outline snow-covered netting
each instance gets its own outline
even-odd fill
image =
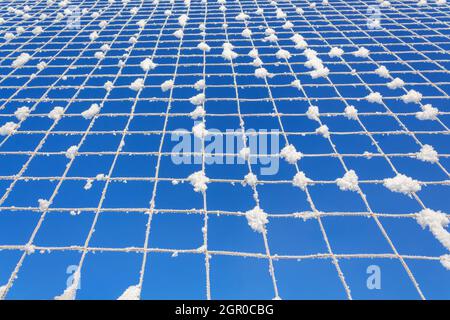
[[[348,298],[408,298],[447,298],[449,285],[450,143],[450,7],[445,0],[344,1],[270,0],[48,0],[34,1],[17,0],[0,2],[0,298],[47,298],[64,299],[107,298],[123,299],[176,298],[260,298],[265,299]],[[382,288],[371,288],[367,279],[375,266],[381,270]]]

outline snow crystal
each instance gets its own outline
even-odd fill
[[[132,90],[137,91],[141,90],[144,86],[144,80],[143,78],[139,78],[130,84],[129,88]]]
[[[47,66],[47,63],[45,62],[41,62],[37,64],[37,69],[40,71],[44,70]]]
[[[286,22],[282,25],[282,27],[283,29],[288,30],[293,28],[294,26],[294,24],[292,22],[288,21]]]
[[[161,85],[161,89],[164,93],[165,92],[173,88],[174,84],[174,81],[170,79],[171,80],[168,80],[164,81]]]
[[[81,113],[82,117],[85,119],[91,119],[100,112],[100,108],[98,104],[94,103],[86,110]]]
[[[196,192],[202,192],[206,191],[207,187],[207,183],[211,180],[207,177],[206,177],[203,171],[197,171],[199,172],[192,173],[187,179],[191,184],[194,188],[195,193]]]
[[[276,11],[276,17],[279,19],[283,19],[287,17],[287,15],[281,10],[283,9],[278,8]]]
[[[194,89],[197,89],[195,90],[200,91],[204,89],[205,87],[205,80],[203,79],[201,79],[197,81],[194,85]]]
[[[256,185],[257,181],[257,177],[256,175],[252,173],[248,173],[244,178],[243,184],[244,186],[247,185],[254,187]]]
[[[298,187],[303,190],[305,190],[308,184],[312,183],[312,180],[306,177],[305,173],[303,172],[299,172],[294,176],[292,184],[297,187]]]
[[[127,288],[117,300],[140,300],[141,289],[139,285],[134,285],[136,286],[131,286]]]
[[[444,228],[449,225],[450,221],[446,214],[442,212],[429,209],[424,209],[418,213],[416,219],[419,224],[424,230],[427,226],[431,232],[438,241],[450,251],[450,233]]]
[[[105,56],[104,52],[100,51],[96,51],[98,52],[95,52],[94,57],[97,59],[101,60],[105,58]]]
[[[434,163],[438,162],[438,154],[431,145],[426,144],[424,145],[423,145],[420,151],[417,155],[417,159],[421,160],[421,161]]]
[[[140,66],[144,72],[155,69],[157,66],[157,64],[153,63],[153,62],[150,58],[146,58],[146,59],[140,62]]]
[[[179,39],[183,38],[184,34],[183,30],[179,29],[180,30],[176,30],[173,34],[175,37]]]
[[[49,207],[51,203],[50,202],[50,201],[43,199],[39,199],[38,202],[39,206],[39,210],[43,212],[44,211],[46,211]]]
[[[422,106],[422,111],[416,113],[416,118],[420,120],[436,120],[439,112],[439,110],[431,105],[432,104],[427,104]]]
[[[352,105],[350,105],[346,107],[344,111],[345,113],[345,117],[349,118],[347,119],[356,120],[357,118],[358,110]]]
[[[448,270],[450,270],[450,255],[448,254],[444,255],[443,254],[440,258],[440,261],[443,266]],[[1,287],[0,289],[0,297],[1,295]]]
[[[281,150],[280,155],[283,158],[289,163],[291,164],[295,164],[302,156],[302,153],[297,151],[295,147],[292,145],[287,145]]]
[[[349,170],[351,171],[346,172],[342,178],[340,178],[336,179],[336,182],[340,190],[345,191],[349,190],[352,191],[357,191],[358,189],[358,177],[354,170]]]
[[[43,28],[39,26],[35,27],[32,31],[33,34],[37,36],[38,35],[39,35],[43,32]]]
[[[329,54],[328,52],[329,57],[333,58],[336,57],[340,57],[344,54],[344,50],[340,48],[336,47],[333,47],[329,52]]]
[[[285,59],[287,60],[291,58],[291,53],[290,55],[289,51],[282,49],[281,49],[276,52],[276,57],[281,60],[281,59]]]
[[[315,131],[317,134],[321,134],[324,138],[329,138],[330,136],[329,129],[327,125],[321,125],[320,127],[315,130]]]
[[[307,111],[306,114],[308,118],[312,120],[319,121],[319,108],[316,106],[310,106]]]
[[[261,59],[257,57],[257,58],[254,59],[252,63],[253,66],[258,68],[262,66],[263,64],[262,60]]]
[[[353,52],[353,54],[355,57],[366,58],[369,56],[370,52],[369,50],[363,47],[360,47],[357,51]]]
[[[392,89],[403,88],[403,87],[405,84],[403,80],[397,77],[398,78],[396,78],[387,84],[388,88]]]
[[[12,67],[15,68],[19,68],[26,64],[31,58],[31,56],[27,53],[21,53],[12,63]]]
[[[300,42],[300,41],[304,41],[304,37],[299,34],[294,34],[290,39],[296,44]]]
[[[234,59],[238,56],[238,54],[232,50],[228,48],[224,48],[222,53],[222,57],[227,60],[231,60],[230,61]]]
[[[265,225],[269,222],[268,220],[268,216],[259,206],[255,206],[254,208],[246,212],[245,215],[247,219],[249,226],[255,231],[261,233],[265,232]]]
[[[312,79],[321,78],[323,77],[324,78],[328,76],[330,71],[329,70],[329,69],[325,67],[320,67],[322,68],[317,68],[317,69],[310,72],[311,77]]]
[[[264,41],[272,42],[276,42],[278,41],[278,37],[274,34],[272,34],[264,38]]]
[[[252,32],[249,28],[245,28],[242,32],[242,34],[241,32],[242,37],[246,38],[250,38],[252,34]]]
[[[192,119],[195,120],[199,118],[204,117],[206,114],[206,112],[202,106],[197,106],[196,109],[189,114]]]
[[[0,136],[6,136],[12,134],[16,130],[18,126],[16,123],[12,122],[8,122],[1,126],[0,129]]]
[[[17,109],[14,114],[19,121],[23,121],[26,120],[29,115],[31,111],[28,107],[24,106]]]
[[[180,26],[185,27],[189,18],[188,17],[186,14],[182,14],[178,19],[178,22]]]
[[[397,174],[396,176],[392,178],[388,178],[384,179],[384,181],[383,185],[390,190],[394,192],[398,192],[406,195],[411,196],[412,193],[417,192],[421,190],[421,186],[419,182],[405,175],[401,174]]]
[[[238,21],[242,21],[246,20],[250,18],[249,15],[246,14],[242,12],[236,16],[235,19]]]
[[[249,159],[250,155],[250,148],[246,147],[242,148],[239,152],[239,156],[244,159],[247,160]]]
[[[108,82],[105,82],[104,86],[105,90],[110,91],[113,89],[113,83],[110,81],[106,81]]]
[[[195,137],[199,138],[203,138],[208,135],[208,131],[209,130],[205,129],[205,125],[204,122],[199,122],[199,123],[193,126],[192,131]]]
[[[140,29],[143,29],[145,27],[146,23],[146,21],[142,19],[140,20],[135,24],[138,25]]]
[[[378,92],[373,92],[366,96],[367,101],[373,103],[377,103],[381,104],[383,103],[382,99],[382,95]]]
[[[15,39],[15,35],[13,33],[9,32],[7,32],[8,33],[5,33],[4,38],[7,42],[8,41]]]
[[[270,77],[271,77],[271,74],[265,68],[261,67],[260,68],[254,70],[255,77],[265,79],[263,78]]]
[[[200,93],[190,98],[190,103],[196,105],[202,105],[205,101],[205,95],[202,93]]]
[[[197,46],[197,48],[205,52],[209,52],[211,49],[209,45],[208,44],[204,42],[200,42]]]
[[[72,145],[74,146],[69,147],[66,152],[65,155],[67,158],[72,160],[74,159],[78,152],[78,147],[76,145]]]
[[[54,120],[58,120],[61,119],[61,118],[64,113],[64,108],[60,107],[56,107],[50,111],[48,115],[49,118]]]
[[[292,86],[298,89],[299,90],[301,90],[302,87],[301,86],[300,80],[297,79],[291,82],[291,86]]]
[[[422,94],[414,90],[409,90],[406,94],[401,97],[404,103],[418,103],[420,102],[422,98]]]

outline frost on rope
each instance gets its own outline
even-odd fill
[[[134,91],[138,91],[142,89],[144,86],[144,80],[143,78],[139,78],[130,84],[130,89]]]
[[[439,113],[439,110],[431,105],[432,104],[427,104],[422,106],[422,111],[417,112],[416,114],[416,118],[420,120],[436,120]]]
[[[366,99],[368,102],[381,104],[383,103],[382,96],[379,92],[373,92],[366,96]]]
[[[422,94],[414,90],[409,90],[406,94],[401,97],[404,103],[418,103],[420,102],[422,98]]]
[[[330,136],[329,129],[327,125],[322,125],[316,129],[315,132],[318,134],[322,135],[323,137],[328,139]]]
[[[360,47],[357,51],[353,52],[353,55],[356,57],[364,58],[368,58],[370,53],[370,51],[364,47]]]
[[[202,139],[204,138],[208,135],[208,131],[205,127],[205,123],[204,122],[200,122],[193,126],[192,131],[195,137]]]
[[[357,191],[358,189],[358,177],[354,170],[349,170],[351,171],[346,172],[342,178],[340,178],[336,179],[336,182],[340,190],[345,191]]]
[[[73,160],[76,156],[78,152],[78,147],[76,145],[72,145],[74,146],[69,147],[66,152],[65,154],[66,158]]]
[[[196,109],[189,114],[192,119],[195,120],[199,118],[201,118],[205,116],[206,114],[206,112],[202,106],[197,106]]]
[[[141,288],[139,285],[134,285],[136,286],[131,286],[127,288],[117,300],[140,300]]]
[[[194,188],[195,193],[196,192],[202,192],[206,191],[207,187],[207,182],[208,184],[211,180],[207,177],[206,177],[204,172],[202,171],[197,171],[199,172],[192,173],[187,179],[191,184]]]
[[[307,185],[312,183],[312,180],[306,177],[305,173],[303,172],[299,172],[294,176],[292,184],[297,187],[298,187],[304,191],[306,190]]]
[[[347,106],[344,111],[346,119],[347,118],[353,120],[357,120],[358,110],[352,105],[348,106]]]
[[[12,63],[12,67],[15,68],[19,68],[26,64],[31,58],[31,56],[27,53],[21,53]]]
[[[319,121],[319,115],[320,117],[319,108],[316,106],[310,106],[307,111],[306,114],[308,118],[309,119],[317,121]]]
[[[418,213],[416,219],[420,226],[424,229],[428,227],[431,232],[438,241],[440,241],[443,246],[450,250],[450,233],[444,228],[449,225],[450,221],[446,214],[442,212],[429,209],[424,209]]]
[[[29,115],[31,111],[28,107],[24,106],[17,109],[14,114],[19,121],[23,121],[26,120]]]
[[[403,80],[397,77],[398,78],[396,78],[387,84],[388,88],[393,89],[403,88],[403,87],[405,84]]]
[[[255,231],[260,233],[264,233],[265,231],[265,225],[269,222],[267,213],[264,212],[259,206],[255,206],[254,208],[246,212],[245,215],[247,219],[249,226]]]
[[[421,190],[421,186],[419,182],[419,181],[413,179],[405,175],[401,174],[397,174],[395,177],[391,178],[386,178],[383,183],[385,187],[394,192],[396,192],[411,196],[412,194]]]
[[[283,158],[289,163],[291,164],[295,164],[302,156],[302,153],[297,151],[295,147],[292,145],[287,145],[281,150],[280,155]]]
[[[168,80],[164,81],[161,85],[161,90],[164,92],[171,90],[174,86],[174,81],[170,79],[171,80]]]
[[[440,261],[443,266],[448,270],[450,270],[450,255],[448,254],[444,255],[443,254],[440,258]],[[1,295],[1,287],[0,289],[0,297]]]
[[[244,181],[241,183],[245,186],[248,185],[254,187],[256,185],[257,181],[257,177],[256,175],[252,173],[248,173],[244,178]]]
[[[421,160],[421,161],[434,163],[438,162],[439,158],[438,159],[438,154],[431,145],[424,144],[421,149],[417,154],[417,159]]]
[[[100,112],[100,108],[98,104],[94,103],[86,110],[81,113],[82,117],[85,119],[91,119]]]
[[[12,122],[8,122],[1,126],[0,129],[0,136],[6,136],[11,134],[14,133],[18,126],[16,123]]]
[[[147,58],[140,62],[140,66],[142,70],[146,72],[155,69],[157,66],[158,65],[154,63],[150,58]]]
[[[189,101],[190,101],[191,104],[198,106],[198,105],[202,105],[205,101],[205,95],[202,93],[200,93],[195,96],[191,97]]]
[[[39,199],[38,201],[39,209],[40,211],[44,211],[48,209],[51,203],[50,202],[50,201],[43,199]]]
[[[375,70],[375,73],[381,77],[384,78],[389,78],[390,76],[389,71],[385,66],[381,66]]]

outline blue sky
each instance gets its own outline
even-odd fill
[[[29,1],[0,2],[0,15],[7,21],[0,27],[3,32],[12,31],[21,24],[27,31],[11,42],[0,39],[0,126],[9,121],[18,122],[13,113],[20,107],[29,106],[33,111],[12,136],[0,136],[0,284],[6,285],[20,260],[19,270],[6,299],[50,299],[63,292],[74,266],[79,265],[83,252],[69,247],[87,244],[77,299],[116,299],[128,287],[139,282],[150,204],[157,174],[155,212],[151,218],[141,299],[206,299],[205,253],[194,251],[203,245],[204,199],[188,182],[173,184],[171,179],[181,180],[202,169],[201,163],[175,164],[170,154],[178,141],[171,139],[173,130],[191,130],[195,121],[188,115],[195,107],[187,100],[199,92],[192,87],[206,72],[206,129],[240,130],[239,110],[246,129],[271,131],[280,148],[284,147],[283,128],[290,143],[305,156],[296,164],[315,184],[307,188],[316,209],[324,214],[320,220],[295,218],[292,213],[312,211],[306,192],[291,184],[296,167],[272,155],[278,169],[273,175],[261,175],[264,157],[251,168],[263,183],[256,185],[261,208],[268,214],[267,236],[280,298],[287,299],[347,299],[347,294],[330,257],[324,233],[354,299],[420,299],[420,295],[373,217],[353,214],[368,211],[359,193],[340,190],[334,181],[346,173],[337,155],[358,174],[362,193],[401,256],[427,299],[450,299],[450,273],[438,259],[449,251],[410,215],[424,209],[416,198],[389,191],[381,181],[396,174],[369,137],[373,138],[399,172],[427,184],[416,195],[428,209],[450,213],[448,176],[450,147],[448,135],[450,122],[448,69],[450,65],[450,39],[448,5],[420,7],[410,1],[393,1],[393,7],[381,9],[382,30],[369,30],[366,25],[366,6],[376,1],[331,0],[327,7],[318,2],[316,10],[306,1],[283,1],[278,4],[294,25],[292,31],[281,28],[285,20],[276,18],[275,9],[268,1],[228,1],[223,15],[216,1],[208,1],[206,19],[205,5],[193,0],[182,44],[171,34],[179,28],[177,18],[188,11],[181,1],[161,1],[158,6],[146,1],[134,17],[128,11],[142,2],[135,0],[124,6],[118,1],[111,6],[105,1],[73,1],[91,11],[81,18],[81,30],[65,30],[66,20],[53,24],[40,22],[45,32],[34,38],[31,23],[7,12],[7,6],[22,7]],[[275,294],[262,234],[251,230],[243,213],[254,208],[253,189],[240,183],[249,172],[247,164],[205,164],[205,175],[212,180],[206,192],[210,283],[212,299],[273,299]],[[387,89],[387,81],[372,72],[380,65],[386,66],[394,77],[403,78],[406,90],[415,89],[423,94],[422,105],[430,103],[440,110],[439,121],[420,121],[415,116],[421,104],[405,104],[399,98],[405,91]],[[303,63],[307,60],[289,38],[295,33],[301,34],[330,70],[329,78],[312,79]],[[248,26],[265,68],[275,76],[266,80],[257,78],[248,53],[253,43],[241,36],[245,23],[234,18],[242,9],[250,15]],[[322,123],[328,126],[336,152],[328,139],[314,133],[318,123],[304,116],[310,102],[319,107]],[[432,145],[439,155],[439,165],[407,156],[421,150],[417,142]],[[151,18],[130,51],[120,77],[118,63],[129,46],[128,39],[139,30],[136,21]],[[303,86],[303,92],[289,85],[294,79],[287,63],[274,57],[280,47],[291,51],[290,65]],[[381,289],[367,289],[368,266],[381,268]],[[221,57],[222,45],[228,38],[238,55],[234,67]],[[33,57],[23,68],[12,69],[11,62],[24,51]],[[138,64],[150,55],[159,66],[146,75]],[[370,103],[363,99],[371,90],[382,93],[386,105]],[[101,104],[101,112],[92,120],[80,116],[93,103]],[[109,182],[95,180],[91,189],[84,190],[85,182],[100,173],[107,174],[112,169]],[[359,109],[359,121],[347,119],[342,113],[349,103]],[[46,116],[56,105],[67,109],[57,124]],[[45,2],[33,2],[33,14],[54,12],[57,4],[46,8]],[[91,32],[100,30],[97,22],[113,18],[94,43],[88,39]],[[276,45],[263,40],[266,27],[274,28],[279,39]],[[145,88],[138,93],[127,88],[132,81],[145,76]],[[341,60],[327,56],[331,46],[342,46],[345,52]],[[53,203],[44,215],[38,209],[38,200],[53,197]],[[105,42],[112,47],[101,62],[93,56]],[[362,45],[371,51],[370,59],[350,55]],[[65,156],[66,149],[82,142],[73,162]],[[195,46],[204,39],[212,48],[204,57]],[[175,88],[162,93],[160,83],[174,78]],[[23,247],[31,240],[38,250],[25,256]],[[40,61],[47,61],[49,66],[30,79]],[[89,14],[102,8],[106,9],[94,23]],[[109,79],[116,87],[108,94],[102,85]],[[203,39],[198,26],[206,20],[206,34]],[[265,10],[264,18],[254,13],[257,5]],[[234,150],[228,160],[236,163],[238,150]],[[166,132],[161,148],[163,155],[158,155],[164,128]],[[296,14],[295,7],[304,8],[304,15]],[[126,145],[117,154],[122,137]],[[167,18],[163,12],[169,8],[173,13]],[[365,151],[375,154],[371,157],[361,156]],[[228,22],[226,34],[221,24]],[[46,100],[39,100],[48,89]],[[274,105],[280,115],[274,117]],[[350,74],[354,68],[359,77]]]

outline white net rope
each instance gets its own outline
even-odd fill
[[[276,260],[330,259],[348,299],[353,297],[340,263],[344,259],[373,258],[398,260],[421,299],[426,297],[409,265],[413,260],[436,260],[449,269],[449,255],[402,255],[382,222],[382,218],[413,219],[434,235],[436,244],[449,250],[448,215],[421,198],[421,188],[433,187],[442,191],[436,197],[449,193],[448,152],[425,141],[438,136],[448,145],[449,94],[448,65],[450,10],[445,1],[403,1],[381,2],[332,0],[328,2],[248,0],[229,1],[119,1],[81,0],[77,1],[0,1],[1,29],[1,63],[0,90],[6,94],[0,98],[0,155],[5,158],[27,157],[16,174],[5,174],[0,167],[0,180],[7,187],[0,195],[0,214],[29,210],[40,217],[25,244],[0,244],[0,250],[21,251],[20,257],[5,284],[0,283],[0,297],[7,298],[27,259],[40,252],[73,251],[81,253],[75,280],[58,298],[75,299],[87,254],[94,252],[135,252],[143,255],[139,277],[124,290],[123,299],[139,298],[146,278],[146,267],[151,253],[192,254],[205,256],[205,298],[211,299],[210,259],[218,255],[265,259],[268,263],[274,298],[282,298],[277,283]],[[330,216],[351,217],[358,216],[371,218],[392,250],[388,253],[335,253],[322,219]],[[306,255],[273,255],[266,224],[273,219],[316,219],[327,251]],[[203,216],[203,244],[200,248],[174,249],[154,247],[150,241],[153,217],[158,214],[194,214]],[[262,235],[264,253],[217,250],[208,247],[208,218],[214,215],[244,216],[251,228]],[[144,243],[139,247],[97,247],[90,244],[99,219],[106,212],[116,214],[148,213]],[[41,246],[35,240],[50,213],[95,214],[83,245]],[[309,209],[301,212],[270,213],[260,202],[260,185],[293,185],[305,194]],[[252,207],[246,212],[212,209],[207,188],[213,184],[242,184],[252,190]],[[340,191],[356,193],[364,205],[364,211],[321,211],[309,188],[321,185],[337,185]],[[104,207],[112,183],[151,182],[150,201],[146,207]],[[157,201],[161,183],[191,183],[202,196],[202,208],[159,208]],[[406,213],[376,211],[363,186],[379,185],[394,193],[411,198],[422,209]],[[99,181],[103,182],[98,204],[91,207],[57,207],[56,200],[66,182],[80,182],[88,190]],[[253,123],[270,118],[277,124],[281,152],[247,153],[251,136],[272,136],[270,131],[249,132]],[[51,195],[27,206],[8,201],[19,183],[29,181],[53,181]],[[212,157],[241,158],[248,173],[241,179],[208,177],[208,160]],[[181,152],[166,149],[171,137],[184,134],[170,125],[171,119],[191,120],[192,133],[201,141],[199,150]],[[302,159],[333,158],[345,175],[333,180],[312,179],[302,167]],[[147,176],[115,176],[116,163],[123,157],[155,157],[155,172]],[[76,176],[69,174],[78,158],[103,155],[112,158],[108,171],[96,176]],[[391,172],[386,179],[360,179],[348,159],[377,159],[384,160]],[[270,175],[259,174],[252,158],[273,157],[295,168],[295,176],[272,179]],[[184,178],[160,176],[161,163],[175,155],[201,159]],[[411,177],[398,167],[397,159],[412,159],[435,166],[442,178],[428,180]],[[27,173],[34,160],[43,156],[67,160],[62,174],[55,176]],[[342,152],[336,139],[361,136],[368,138],[374,152]],[[310,153],[293,146],[296,137],[321,137],[328,143],[330,152]],[[237,137],[242,143],[242,150],[212,152],[207,146],[210,137]],[[406,152],[391,146],[388,151],[378,138],[382,136],[406,136],[414,141],[416,152]],[[153,151],[126,151],[127,139],[134,136],[155,136],[158,140]],[[94,150],[84,150],[85,143],[91,136],[120,138],[116,149],[110,151],[99,143]],[[45,144],[54,137],[79,139],[63,150],[48,151]],[[221,119],[239,124],[236,131],[210,130],[209,119]],[[18,136],[40,138],[33,148],[5,148]],[[140,130],[132,125],[136,117],[161,121],[161,128]],[[310,121],[314,128],[294,131],[286,124],[290,118]],[[115,127],[97,130],[96,121],[104,119],[127,119]],[[351,127],[333,128],[326,119],[344,118],[355,123]],[[81,130],[60,124],[70,118],[83,119],[87,125]],[[246,103],[270,105],[270,112],[243,110]],[[374,117],[379,124],[387,119],[396,125],[376,128],[363,120]],[[196,95],[184,97],[174,90],[196,88]],[[327,102],[340,104],[334,111],[318,111]],[[112,111],[110,105],[127,104],[130,112]],[[409,117],[424,123],[423,128],[410,126]],[[294,112],[286,112],[285,103],[298,104]],[[209,83],[211,74],[227,81]],[[51,103],[52,110],[41,109],[43,103]],[[354,107],[362,102],[375,108]],[[237,107],[218,109],[228,103]],[[152,103],[165,108],[152,110]],[[255,93],[247,94],[241,88],[251,89]],[[385,65],[397,68],[390,72]],[[184,81],[187,76],[195,85]]]

